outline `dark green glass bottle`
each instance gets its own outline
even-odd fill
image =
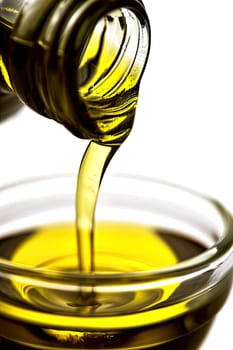
[[[142,0],[13,0],[1,0],[0,5],[0,104],[1,114],[12,113],[11,108],[15,109],[19,104],[18,99],[41,115],[53,119],[62,124],[78,137],[89,139],[102,143],[112,144],[122,142],[132,128],[137,100],[140,80],[147,60],[150,44],[150,31],[148,18]],[[9,99],[9,103],[2,104]]]

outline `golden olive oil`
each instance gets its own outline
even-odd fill
[[[15,350],[32,348],[49,349],[55,348],[64,349],[145,349],[168,350],[175,349],[188,350],[197,349],[198,343],[202,341],[214,316],[224,302],[230,287],[231,277],[226,277],[221,283],[203,295],[178,303],[173,302],[183,288],[192,288],[192,292],[199,287],[178,283],[149,292],[141,290],[130,290],[119,295],[114,294],[114,286],[107,291],[96,289],[87,292],[95,295],[95,303],[90,306],[77,303],[80,290],[73,291],[64,289],[47,289],[43,287],[35,288],[30,284],[30,280],[18,280],[9,285],[2,280],[6,295],[1,295],[0,303],[1,311],[5,316],[0,318],[0,334],[5,336],[0,348],[5,350],[13,346]],[[205,247],[174,232],[168,231],[159,231],[152,227],[123,222],[96,222],[94,253],[95,257],[95,270],[97,274],[140,272],[172,266],[180,262],[197,255],[204,251]],[[0,249],[0,257],[8,260],[17,265],[33,267],[37,269],[49,269],[59,276],[60,272],[76,272],[79,258],[76,252],[76,232],[73,223],[44,226],[33,230],[16,233],[7,238],[1,240]],[[12,310],[4,309],[8,296],[16,302],[12,306]],[[42,325],[40,329],[29,322],[29,318],[36,320]],[[30,305],[31,314],[28,314],[28,308],[19,308],[20,304]],[[14,313],[15,317],[7,317],[7,311]],[[92,331],[84,330],[89,326]]]
[[[136,56],[133,66],[130,55],[138,45],[138,36],[129,48],[127,21],[131,21],[134,15],[132,11],[116,10],[98,23],[87,45],[77,68],[77,97],[72,90],[71,99],[79,98],[81,113],[76,120],[73,115],[72,100],[64,99],[62,92],[55,105],[53,99],[60,91],[57,82],[49,72],[64,67],[59,60],[63,53],[60,43],[55,53],[48,45],[49,32],[45,28],[39,39],[31,42],[11,38],[11,33],[18,9],[1,8],[0,29],[0,93],[11,96],[12,88],[16,86],[23,101],[40,113],[60,122],[76,135],[91,140],[79,169],[76,193],[76,223],[42,226],[29,231],[12,233],[8,238],[2,238],[0,242],[0,257],[8,260],[13,264],[32,268],[39,271],[50,270],[58,277],[66,272],[92,276],[94,282],[96,274],[103,275],[136,272],[148,272],[175,265],[204,251],[205,247],[175,232],[158,230],[153,227],[123,222],[95,222],[95,212],[100,185],[106,169],[113,156],[132,129],[138,95],[139,79],[145,63],[145,57]],[[198,284],[191,286],[180,282],[150,290],[126,288],[122,293],[116,293],[116,289],[122,286],[113,284],[106,289],[100,288],[94,283],[85,287],[79,285],[48,288],[38,280],[30,284],[32,276],[22,276],[11,283],[1,280],[0,311],[0,349],[119,349],[193,350],[197,348],[208,330],[214,316],[224,303],[231,284],[231,278],[227,275],[221,283],[202,294],[198,294]],[[10,59],[13,71],[17,67],[13,85],[8,69],[8,48],[12,55]],[[193,298],[178,301],[182,289],[189,290]],[[42,3],[46,10],[56,6],[55,2]],[[51,66],[50,53],[58,60],[59,64]],[[72,66],[74,58],[66,57],[67,62]],[[144,46],[140,54],[147,52],[149,46]],[[118,46],[123,49],[124,56],[119,55]],[[71,79],[73,71],[68,69],[66,72]],[[31,76],[32,62],[36,68]],[[45,80],[48,88],[42,88]],[[63,69],[59,74],[63,80]],[[33,94],[35,85],[39,89]],[[53,95],[49,89],[52,85]],[[47,21],[51,18],[48,12]],[[21,79],[23,73],[25,80]]]
[[[106,168],[108,164],[118,147],[116,146],[106,146],[91,142],[83,158],[79,171],[76,193],[76,228],[77,236],[79,261],[78,266],[80,272],[94,272],[95,268],[95,255],[94,251],[95,229],[95,211],[98,194],[101,182]]]

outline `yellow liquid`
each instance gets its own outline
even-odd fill
[[[95,211],[98,194],[101,182],[106,168],[108,164],[118,147],[116,146],[107,146],[101,145],[91,142],[83,158],[83,160],[79,170],[76,193],[76,229],[78,245],[78,250],[79,262],[78,266],[80,272],[84,272],[86,273],[94,271],[95,263],[94,243],[95,237]]]
[[[188,350],[197,349],[207,331],[212,319],[224,302],[231,285],[231,277],[227,276],[219,285],[203,294],[175,304],[173,301],[182,289],[190,288],[190,293],[199,286],[190,286],[177,282],[172,285],[154,289],[128,288],[117,294],[118,285],[113,285],[106,289],[96,288],[95,284],[85,290],[87,301],[89,294],[92,301],[94,293],[95,304],[78,303],[81,291],[78,284],[75,289],[59,288],[47,288],[46,285],[34,287],[29,278],[19,279],[9,285],[3,281],[1,287],[2,295],[0,301],[1,314],[0,323],[0,337],[4,337],[2,349],[6,350],[9,342],[16,350],[20,349],[19,344],[23,344],[23,348],[58,349],[147,349],[166,350],[177,349]],[[95,271],[99,274],[148,271],[174,265],[181,261],[200,254],[205,248],[173,232],[165,231],[158,231],[152,227],[122,222],[98,222],[96,225],[94,250],[95,254]],[[16,233],[10,237],[1,240],[0,249],[0,257],[6,258],[13,263],[40,269],[48,269],[58,276],[60,272],[77,272],[76,234],[75,227],[71,223],[40,227],[34,230]],[[8,298],[14,299],[15,303],[7,302]]]

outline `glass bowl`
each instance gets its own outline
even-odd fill
[[[191,350],[198,349],[215,317],[225,302],[232,284],[233,249],[233,221],[229,212],[216,200],[177,186],[153,179],[127,175],[106,176],[103,181],[97,205],[94,241],[94,254],[95,268],[92,273],[79,273],[75,224],[75,196],[76,176],[60,175],[28,180],[5,186],[0,189],[0,349],[63,349],[122,349]]]

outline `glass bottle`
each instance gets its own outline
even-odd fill
[[[14,105],[18,105],[18,99],[41,115],[53,119],[62,124],[74,134],[79,137],[93,140],[102,143],[114,144],[122,141],[128,134],[132,127],[134,118],[140,80],[147,61],[150,44],[150,32],[149,21],[142,0],[5,0],[0,0],[0,109],[5,113],[10,112],[10,103],[3,111],[2,102],[7,98],[14,101]]]

